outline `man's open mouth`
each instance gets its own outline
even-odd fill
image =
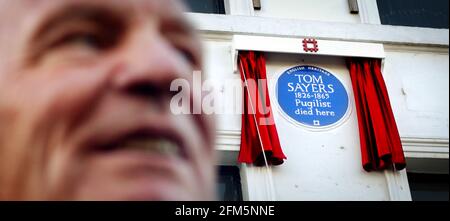
[[[120,137],[105,144],[99,146],[98,149],[103,152],[126,151],[138,151],[143,154],[149,154],[165,156],[169,157],[174,156],[182,158],[186,158],[186,153],[183,147],[182,148],[182,143],[170,136],[165,136],[161,134],[158,134],[146,132],[137,132]]]
[[[180,155],[180,151],[178,145],[171,141],[163,138],[152,138],[138,137],[140,138],[130,139],[124,141],[118,145],[124,149],[134,150],[138,150],[142,151],[146,153],[155,153],[165,155]]]

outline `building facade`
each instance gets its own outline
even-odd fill
[[[449,160],[449,56],[448,1],[360,0],[185,0],[194,11],[187,14],[201,34],[204,45],[205,63],[204,71],[206,78],[219,82],[216,86],[223,97],[229,96],[234,89],[228,79],[241,79],[237,65],[237,54],[241,51],[259,51],[265,53],[270,97],[282,148],[287,156],[285,163],[279,166],[261,167],[237,163],[241,139],[241,115],[226,110],[233,108],[233,103],[220,102],[221,114],[216,114],[217,130],[217,151],[221,168],[220,195],[226,200],[279,200],[283,201],[300,200],[374,200],[378,201],[397,200],[448,200],[448,183],[442,179],[448,176]],[[362,167],[357,115],[350,76],[345,61],[347,57],[364,57],[382,59],[382,69],[407,162],[406,170],[397,171],[390,169],[379,172],[366,172]],[[314,130],[295,123],[284,114],[275,91],[277,78],[288,69],[300,65],[320,67],[333,73],[345,87],[349,95],[348,116],[336,126],[325,130]],[[305,51],[301,42],[306,39],[317,40],[319,51]]]

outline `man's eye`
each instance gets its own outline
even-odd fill
[[[84,33],[77,33],[79,34],[75,34],[69,35],[63,38],[59,44],[61,45],[59,46],[76,45],[85,46],[91,48],[97,49],[101,49],[101,43],[102,43],[99,37],[99,36],[92,34]]]
[[[181,55],[182,55],[184,59],[193,65],[197,65],[198,63],[198,62],[194,54],[190,50],[181,48],[177,48],[177,49]]]
[[[52,45],[52,48],[66,47],[77,46],[85,47],[91,49],[100,50],[104,50],[108,49],[113,46],[114,42],[111,38],[103,35],[102,34],[85,32],[86,33],[80,32],[78,33],[71,33],[63,37]]]

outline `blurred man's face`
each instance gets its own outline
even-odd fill
[[[204,115],[173,115],[169,108],[172,95],[169,90],[171,81],[177,78],[191,79],[193,69],[201,67],[201,60],[198,42],[190,27],[185,25],[178,0],[13,0],[0,0],[0,199],[37,200],[55,199],[76,200],[211,200],[214,192],[214,176],[212,138],[214,130]]]

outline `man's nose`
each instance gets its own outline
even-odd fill
[[[117,88],[135,95],[146,96],[153,96],[160,97],[170,93],[170,85],[173,80],[187,76],[189,68],[185,62],[180,58],[175,49],[170,44],[169,40],[165,39],[160,33],[149,28],[145,28],[131,36],[124,44],[124,46],[118,55],[119,69],[114,77],[114,83]]]

